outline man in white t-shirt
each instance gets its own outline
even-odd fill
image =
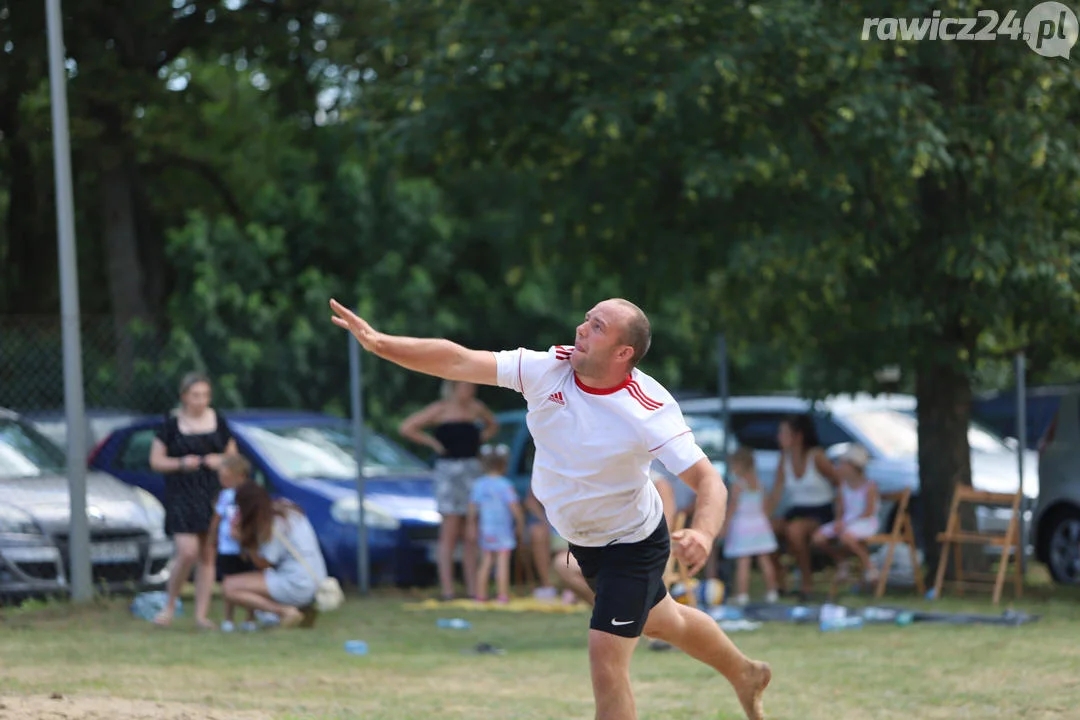
[[[367,351],[407,369],[451,380],[506,387],[521,393],[528,403],[527,424],[536,447],[531,486],[555,530],[567,541],[596,597],[590,624],[589,651],[597,720],[632,720],[637,717],[628,671],[635,646],[642,633],[668,642],[719,671],[732,684],[749,719],[763,719],[761,697],[772,676],[768,664],[746,658],[707,614],[671,599],[661,578],[671,551],[696,574],[706,562],[725,515],[726,493],[722,480],[696,442],[674,399],[660,384],[636,368],[652,339],[648,319],[634,303],[612,298],[596,305],[577,328],[574,345],[552,347],[545,352],[521,349],[501,352],[473,351],[447,340],[384,335],[333,299],[333,323],[350,331]],[[656,458],[698,494],[693,525],[669,537],[660,496],[650,479],[649,465]]]

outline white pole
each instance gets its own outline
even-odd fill
[[[46,0],[57,222],[60,273],[64,387],[68,445],[67,456],[70,503],[70,520],[67,561],[72,600],[78,603],[90,601],[92,596],[89,525],[86,510],[86,450],[84,395],[81,361],[80,316],[68,121],[65,56],[60,0]]]

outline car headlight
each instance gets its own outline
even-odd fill
[[[142,488],[135,488],[137,498],[139,503],[147,517],[155,536],[164,536],[165,512],[163,505],[157,499],[154,495]]]
[[[0,504],[0,533],[36,535],[41,535],[42,533],[30,514],[14,506]]]
[[[400,521],[394,517],[383,507],[369,500],[364,500],[365,522],[368,528],[373,529],[394,531],[400,527]],[[357,496],[348,496],[338,500],[331,506],[331,517],[336,521],[343,524],[354,525],[359,525],[359,504]]]

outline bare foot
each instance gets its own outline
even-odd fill
[[[216,625],[207,619],[200,619],[196,621],[197,627],[202,630],[216,630]]]
[[[742,682],[736,688],[738,698],[749,720],[764,720],[764,713],[762,696],[771,679],[771,668],[766,662],[752,662],[751,668],[745,673]]]
[[[153,624],[159,627],[169,627],[173,619],[173,614],[167,611],[162,611],[152,620]]]

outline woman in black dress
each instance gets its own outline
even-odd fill
[[[155,619],[156,624],[164,626],[171,624],[176,600],[193,567],[197,565],[196,574],[195,619],[199,627],[209,629],[215,627],[207,618],[215,575],[215,539],[209,536],[215,501],[220,489],[217,472],[223,455],[237,453],[236,445],[224,417],[211,408],[211,387],[208,378],[198,373],[188,373],[180,384],[180,407],[166,418],[151,446],[150,463],[152,469],[165,475],[166,532],[173,536],[175,550],[168,588],[168,601],[165,608]]]

